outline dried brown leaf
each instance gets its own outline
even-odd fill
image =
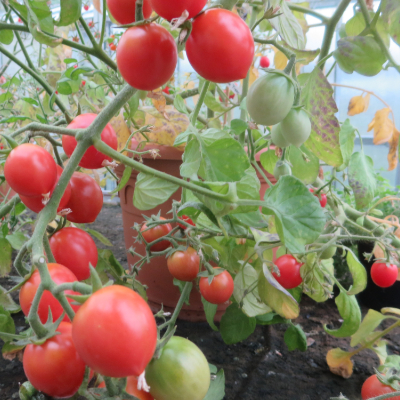
[[[389,142],[389,147],[388,160],[389,166],[388,170],[390,171],[395,169],[397,167],[398,161],[398,148],[400,132],[394,127],[394,131],[392,136]]]
[[[328,351],[326,358],[327,363],[331,372],[334,374],[341,376],[346,379],[350,378],[353,372],[353,363],[351,359],[352,354],[342,350],[340,348],[336,348]]]
[[[393,122],[389,119],[389,115],[392,109],[388,108],[383,108],[385,109],[378,110],[375,114],[374,118],[368,126],[368,132],[373,130],[374,136],[373,143],[377,145],[388,142],[391,138],[394,132],[395,128]]]
[[[361,113],[366,111],[368,109],[370,97],[370,96],[369,92],[365,97],[361,95],[360,96],[356,96],[351,99],[349,103],[348,110],[348,114],[349,116],[353,116]]]

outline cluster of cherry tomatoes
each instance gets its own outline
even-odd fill
[[[201,261],[199,256],[194,248],[189,246],[186,250],[178,250],[174,252],[168,257],[167,262],[168,269],[172,276],[181,281],[190,282],[196,279],[201,269]],[[201,277],[199,281],[199,289],[204,299],[213,304],[222,304],[229,300],[233,292],[234,287],[234,283],[230,274],[226,271],[217,270],[210,284],[208,277]],[[172,231],[172,226],[168,223],[164,223],[149,229],[145,223],[140,230],[144,240],[148,243],[157,242],[150,246],[150,251],[155,252],[163,251],[172,246],[169,240],[160,240]],[[182,215],[181,219],[190,225],[195,226],[194,222],[188,216]],[[178,226],[184,230],[187,226],[178,222]],[[166,220],[162,216],[160,220]]]
[[[210,9],[200,14],[208,0],[183,1],[167,3],[163,0],[144,0],[143,7],[144,18],[149,18],[153,10],[160,16],[169,21],[181,17],[186,9],[189,19],[194,18],[191,32],[186,42],[186,52],[189,62],[198,74],[209,81],[219,83],[226,83],[245,78],[253,61],[254,53],[254,42],[250,29],[238,15],[225,9]],[[131,27],[122,35],[117,48],[117,63],[119,71],[126,82],[137,89],[151,91],[163,86],[168,82],[175,70],[177,62],[177,48],[173,36],[163,27],[155,23],[146,22],[142,25]],[[129,24],[135,22],[135,1],[119,0],[107,0],[108,9],[115,20],[121,24]]]

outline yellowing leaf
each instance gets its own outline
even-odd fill
[[[390,171],[395,169],[397,167],[398,161],[398,148],[400,132],[394,127],[394,131],[392,136],[389,142],[390,147],[389,148],[388,158],[389,166],[388,170]]]
[[[165,112],[166,104],[166,98],[163,96],[161,87],[159,88],[154,91],[150,92],[148,92],[147,97],[151,99],[154,106],[157,110],[160,113],[164,115],[164,118],[168,120],[168,116]]]
[[[360,96],[356,96],[351,99],[349,103],[348,110],[348,115],[351,116],[364,112],[368,109],[370,97],[370,96],[369,92],[365,97],[361,95]]]
[[[340,348],[336,348],[328,351],[326,358],[327,363],[331,372],[334,374],[341,376],[346,379],[350,378],[353,372],[353,363],[351,359],[352,354],[342,350]]]
[[[250,70],[249,83],[249,87],[251,86],[258,77],[259,75],[259,71],[258,69],[253,66],[255,65],[253,65]]]
[[[288,62],[288,60],[286,56],[280,51],[276,51],[274,58],[274,64],[276,69],[283,70],[286,66]]]
[[[124,119],[122,112],[117,116],[111,119],[110,123],[116,133],[118,141],[118,146],[117,150],[119,151],[123,149],[125,147],[127,140],[128,140],[131,133]]]
[[[374,135],[373,143],[377,145],[384,143],[389,141],[393,134],[394,128],[393,122],[389,118],[389,113],[391,112],[390,108],[383,108],[385,109],[378,110],[375,114],[374,118],[368,127],[368,132],[373,129]]]

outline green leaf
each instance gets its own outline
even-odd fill
[[[295,325],[294,324],[290,324],[284,335],[284,340],[287,346],[289,351],[298,350],[303,351],[303,352],[307,350],[307,340],[306,336],[304,332],[299,324]]]
[[[228,109],[221,104],[221,103],[216,100],[215,95],[214,95],[209,91],[207,91],[204,101],[205,105],[211,110],[217,112],[223,112],[227,110]]]
[[[254,332],[256,325],[256,319],[247,316],[238,308],[237,304],[231,304],[226,310],[224,314],[221,319],[220,330],[222,338],[226,344],[234,344],[244,340]]]
[[[286,319],[294,319],[298,317],[300,311],[298,303],[291,294],[278,283],[269,270],[267,265],[263,264],[263,272],[259,276],[258,290],[261,300],[282,317]]]
[[[140,91],[137,91],[131,98],[128,102],[130,108],[130,112],[129,116],[132,118],[134,117],[139,107],[140,95]]]
[[[184,204],[178,209],[178,213],[180,216],[183,215],[193,216],[198,212],[196,211],[200,211],[206,215],[208,219],[212,222],[217,226],[218,226],[218,222],[215,216],[210,209],[203,204],[204,203],[194,202],[189,202]]]
[[[320,49],[312,50],[302,50],[294,48],[290,46],[284,42],[279,42],[279,44],[287,48],[291,51],[296,54],[296,58],[298,62],[302,65],[307,65],[309,64],[316,59],[316,58],[320,53]]]
[[[10,235],[7,235],[6,238],[11,245],[13,249],[18,250],[22,249],[23,244],[29,239],[21,232],[18,231]]]
[[[13,320],[10,314],[10,312],[0,305],[0,338],[1,338],[5,341],[9,341],[7,337],[6,336],[2,336],[1,333],[4,333],[15,334],[15,325]]]
[[[305,184],[311,184],[315,181],[318,176],[319,172],[319,159],[308,149],[304,145],[299,148],[294,146],[290,146],[289,151],[289,155],[288,159],[292,166],[292,175],[296,177],[301,180]]]
[[[183,156],[183,162],[180,167],[180,173],[182,177],[187,178],[192,178],[196,179],[201,163],[200,145],[197,138],[192,138],[194,139],[190,140],[185,149]]]
[[[272,311],[271,308],[261,301],[258,292],[258,288],[253,286],[258,280],[259,273],[249,264],[246,264],[239,272],[236,276],[234,280],[234,290],[233,295],[235,299],[239,304],[242,302],[242,309],[245,314],[250,317],[254,317],[268,313]],[[246,293],[250,286],[254,288],[251,292]]]
[[[78,62],[78,60],[74,58],[66,58],[65,60],[64,58],[64,63],[67,64],[69,64],[74,63],[74,64]]]
[[[113,246],[113,244],[103,235],[99,232],[95,230],[91,229],[85,229],[87,233],[88,233],[93,236],[97,239],[103,244],[107,246]]]
[[[362,209],[369,206],[375,195],[376,185],[376,181],[372,158],[365,155],[362,150],[353,154],[350,159],[348,170],[348,177],[349,183],[354,193],[357,209]]]
[[[6,45],[7,45],[11,44],[14,38],[14,34],[12,30],[1,30],[0,33],[0,42]]]
[[[20,311],[21,307],[16,303],[15,303],[10,294],[6,294],[7,290],[1,286],[0,287],[0,306],[1,306],[7,311],[11,313],[16,313]]]
[[[274,168],[279,158],[275,153],[275,150],[269,150],[265,152],[263,152],[260,156],[260,161],[262,166],[268,173],[273,174]]]
[[[335,302],[338,308],[340,314],[343,320],[342,326],[338,329],[334,330],[328,329],[325,324],[324,328],[327,333],[335,337],[347,337],[352,335],[357,332],[360,326],[361,322],[361,311],[355,296],[353,295],[349,296],[346,292],[342,292],[335,298]]]
[[[357,331],[352,335],[350,345],[354,347],[367,340],[371,333],[386,319],[390,319],[390,317],[384,315],[377,311],[370,309],[367,313],[359,327]]]
[[[141,210],[148,210],[152,209],[168,200],[172,194],[178,190],[179,186],[157,177],[141,172],[140,172],[137,177],[133,199],[134,206]]]
[[[350,120],[346,119],[344,123],[342,124],[339,136],[340,147],[343,159],[343,165],[338,169],[342,170],[347,167],[350,161],[351,155],[353,154],[355,137],[356,137],[355,128],[350,124]]]
[[[217,304],[212,304],[205,300],[203,296],[201,296],[201,300],[203,304],[204,310],[206,317],[206,319],[210,326],[214,331],[219,331],[214,322],[214,319],[218,306]]]
[[[283,14],[269,20],[269,21],[274,28],[280,35],[285,42],[291,46],[296,49],[304,49],[305,45],[305,39],[302,27],[290,9],[285,0],[270,0],[270,6],[274,8],[278,6],[280,7],[279,12]]]
[[[8,92],[1,94],[0,97],[0,104],[12,99],[13,99],[13,97],[12,93]]]
[[[236,192],[239,199],[256,200],[260,200],[260,191],[261,185],[256,172],[254,168],[251,165],[245,172],[245,174],[242,178],[236,185]],[[240,206],[231,212],[233,213],[243,213],[256,212],[259,208],[256,206]]]
[[[317,198],[313,196],[300,180],[292,176],[282,176],[276,185],[268,189],[265,195],[265,205],[264,214],[271,214],[275,215],[276,228],[281,240],[291,253],[299,253],[304,252],[304,246],[314,242],[321,234],[325,224],[326,218]]]
[[[8,241],[8,240],[4,238],[0,238],[0,277],[7,275],[11,270],[12,261],[11,258],[12,251],[12,247]]]
[[[35,99],[26,97],[24,98],[22,98],[22,100],[30,104],[32,104],[38,106],[39,106],[39,104]]]
[[[400,23],[399,25],[400,17],[400,8],[398,4],[398,8],[389,14],[389,33],[392,39],[399,45],[400,45]]]
[[[305,146],[313,152],[319,159],[332,166],[337,167],[343,164],[343,158],[340,150],[339,137],[340,126],[335,114],[339,111],[333,97],[333,90],[330,84],[321,69],[317,66],[309,75],[302,74],[300,80],[306,80],[306,84],[302,92],[302,102],[311,115],[312,130],[309,139],[305,142]]]
[[[231,125],[230,127],[233,132],[237,135],[239,135],[244,132],[248,129],[248,124],[244,121],[240,119],[234,119],[231,121]]]
[[[349,295],[355,295],[361,292],[366,288],[367,284],[367,273],[365,267],[360,262],[354,253],[349,249],[347,252],[346,260],[353,279],[353,285],[347,293]]]
[[[210,386],[208,391],[206,395],[203,400],[223,400],[225,396],[225,379],[224,370],[222,369],[220,370],[219,370],[214,379],[211,380]]]
[[[54,21],[54,24],[58,26],[67,26],[77,21],[81,17],[82,0],[60,0],[60,4],[61,8],[59,21]]]
[[[125,166],[125,170],[124,168],[123,174],[117,186],[111,193],[112,194],[116,193],[123,189],[128,182],[131,176],[132,171],[132,167],[128,166]]]
[[[384,64],[387,60],[386,56],[382,51],[379,45],[373,37],[367,36],[356,36],[352,37],[346,37],[339,40],[337,44],[337,49],[332,53],[339,66],[343,71],[350,74],[355,71],[364,76],[376,76],[382,69]]]
[[[188,112],[183,98],[179,94],[175,96],[174,102],[174,106],[179,112],[184,114],[188,114]]]

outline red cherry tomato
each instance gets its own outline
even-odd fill
[[[372,265],[371,270],[371,277],[374,283],[378,286],[384,288],[392,286],[396,282],[398,275],[398,270],[397,266],[393,264],[389,264],[377,262]]]
[[[268,68],[270,65],[270,61],[268,57],[267,56],[263,56],[262,58],[261,56],[260,63],[260,67],[263,68]]]
[[[374,398],[378,396],[395,392],[396,390],[389,386],[384,384],[379,381],[376,375],[372,375],[365,381],[362,387],[361,392],[362,400],[366,400]],[[398,396],[389,398],[392,400],[400,400],[400,396]]]
[[[172,231],[172,227],[169,223],[167,224],[161,224],[150,229],[146,231],[147,227],[145,223],[142,227],[141,232],[143,237],[148,244],[166,235]],[[166,249],[172,245],[168,240],[163,240],[151,246],[150,250],[153,252],[157,252],[162,251]],[[166,218],[160,217],[161,220],[165,220]]]
[[[182,215],[182,216],[178,218],[188,223],[193,226],[195,226],[195,224],[191,218],[185,215]],[[187,228],[184,224],[178,223],[178,225],[181,229],[185,230]]]
[[[61,333],[54,336],[41,345],[30,344],[26,346],[23,357],[23,366],[25,374],[33,386],[38,390],[52,397],[60,398],[69,397],[76,393],[80,386],[83,380],[85,371],[85,364],[79,356],[72,339],[72,323],[62,322],[56,330]]]
[[[89,5],[84,5],[84,10],[87,11],[89,10]]]
[[[290,289],[294,288],[298,286],[302,283],[302,279],[300,273],[300,268],[303,264],[299,262],[291,255],[284,255],[275,260],[275,264],[278,268],[280,272],[280,276],[274,273],[273,275],[280,285],[286,289]]]
[[[177,48],[173,37],[165,28],[154,23],[132,27],[125,31],[120,40],[117,50],[116,57],[118,68],[122,76],[128,84],[137,89],[151,91],[161,87],[169,81],[175,70],[177,63]]]
[[[170,21],[175,18],[179,18],[185,10],[189,13],[188,19],[192,18],[195,16],[203,9],[207,2],[207,0],[175,0],[171,2],[167,2],[164,0],[150,0],[151,5],[154,10],[158,15],[167,20]]]
[[[47,194],[53,189],[57,179],[57,169],[56,164],[50,153],[43,148],[37,145],[27,143],[18,146],[10,152],[6,160],[4,168],[4,175],[7,182],[14,191],[21,195],[32,197]]]
[[[45,204],[42,202],[46,199],[42,196],[30,197],[20,195],[20,198],[23,204],[32,211],[38,213],[45,207]],[[62,197],[56,212],[60,212],[67,207],[66,206],[71,196],[71,186],[69,182]],[[56,165],[57,169],[57,181],[50,193],[50,198],[55,188],[61,176],[63,169],[58,165]]]
[[[207,277],[200,278],[199,286],[201,294],[207,301],[213,304],[221,304],[229,300],[233,292],[234,288],[234,283],[232,277],[226,270],[220,274],[215,276],[210,286]]]
[[[78,172],[74,172],[70,181],[71,187],[71,197],[65,208],[69,208],[73,211],[67,215],[67,220],[76,223],[93,223],[102,209],[103,201],[103,194],[99,185],[93,178],[86,174]]]
[[[327,203],[327,196],[323,193],[320,192],[320,196],[319,198],[320,204],[322,208],[325,208]],[[310,188],[309,191],[312,193],[314,193],[314,189]],[[314,195],[317,197],[318,197],[318,195]]]
[[[40,275],[38,270],[35,270],[30,278],[21,288],[19,296],[20,304],[24,315],[28,315],[33,300],[41,280]],[[62,306],[50,292],[46,290],[43,294],[39,303],[38,312],[39,317],[42,323],[46,322],[48,318],[48,309],[51,309],[53,321],[57,320],[63,312]],[[53,281],[58,284],[77,281],[76,276],[67,268],[62,265],[53,263],[47,264],[50,275]],[[64,293],[77,295],[81,294],[67,289]],[[71,305],[76,312],[80,306],[78,305]],[[67,314],[62,321],[69,321]],[[72,298],[67,300],[72,303]]]
[[[192,281],[196,278],[198,273],[200,269],[200,258],[195,249],[188,247],[187,251],[176,251],[167,259],[167,263],[168,269],[172,276],[177,279],[183,281]]]
[[[53,235],[50,240],[50,246],[57,263],[62,264],[73,272],[79,280],[89,279],[90,275],[89,263],[94,267],[96,267],[98,259],[98,254],[95,242],[88,233],[80,229],[71,227],[67,227],[60,230]]]
[[[170,90],[169,86],[166,86],[162,91],[167,94],[169,95],[170,94]]]
[[[111,51],[115,51],[117,48],[117,47],[114,43],[110,43],[109,46],[109,47]]]
[[[120,24],[123,25],[134,23],[136,20],[135,18],[136,0],[107,0],[107,4],[109,11],[114,19]],[[152,9],[149,0],[144,0],[143,5],[143,15],[145,19],[149,18],[152,12]]]
[[[90,146],[80,161],[79,166],[89,169],[95,169],[102,168],[102,164],[104,160],[112,161],[112,159],[98,151],[94,146]],[[92,123],[97,116],[96,114],[89,113],[87,114],[82,114],[75,118],[68,126],[69,129],[85,129]],[[107,124],[101,134],[101,140],[116,151],[118,146],[118,142],[116,134],[114,130],[110,124]],[[62,145],[64,150],[68,157],[70,157],[75,149],[77,144],[76,139],[72,136],[63,135],[62,140]]]
[[[126,287],[114,285],[102,288],[94,293],[79,309],[73,321],[72,335],[77,351],[85,363],[96,372],[109,377],[124,377],[132,375],[138,376],[142,373],[152,357],[156,347],[157,339],[157,328],[155,319],[150,308],[140,295]]]
[[[213,82],[220,83],[226,83],[245,78],[253,61],[254,51],[254,44],[252,35],[250,29],[240,17],[232,12],[224,9],[210,9],[205,12],[195,19],[193,23],[193,28],[186,44],[186,52],[190,63],[197,73],[204,78]]]

